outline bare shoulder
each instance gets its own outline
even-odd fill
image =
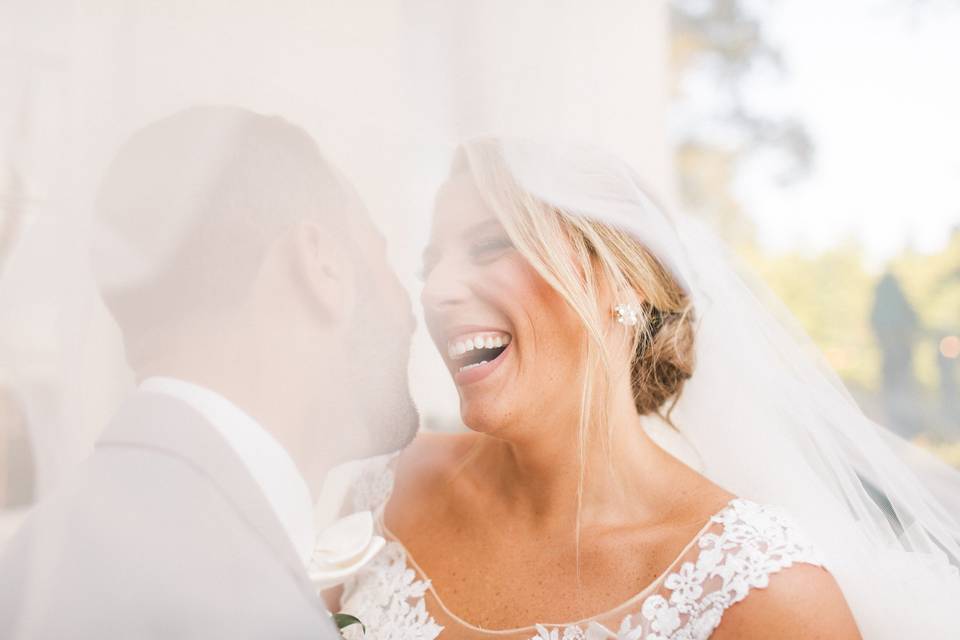
[[[767,588],[751,590],[745,599],[729,607],[725,612],[719,625],[711,636],[711,640],[763,638],[818,640],[857,640],[861,637],[852,614],[834,577],[824,568],[809,563],[797,563],[770,576]]]
[[[388,525],[395,530],[402,529],[405,521],[415,517],[419,512],[428,510],[443,498],[442,491],[446,481],[456,470],[475,445],[478,435],[470,432],[454,434],[421,431],[400,455],[397,465],[395,487],[386,514]]]

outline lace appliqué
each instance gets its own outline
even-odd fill
[[[381,513],[393,490],[395,479],[395,472],[390,466],[367,468],[355,482],[351,488],[350,495],[350,502],[353,511],[370,511],[376,513]]]
[[[782,509],[734,498],[725,509],[710,519],[724,527],[720,533],[705,533],[697,541],[698,553],[694,560],[684,562],[664,578],[660,592],[647,596],[637,613],[626,615],[616,633],[593,621],[585,627],[569,626],[561,630],[537,626],[538,633],[530,640],[706,640],[720,623],[724,611],[731,605],[744,599],[752,588],[768,587],[770,575],[799,562],[823,566],[821,555]]]
[[[587,624],[566,626],[536,625],[531,640],[706,640],[720,623],[725,610],[746,597],[751,589],[768,587],[770,575],[799,562],[823,566],[821,555],[783,509],[737,498],[711,518],[711,525],[694,543],[688,559],[682,558],[666,576],[650,587],[651,594],[631,607],[633,611],[621,619],[616,632],[599,623],[600,616]],[[366,626],[366,637],[375,640],[434,640],[444,630],[426,610],[424,597],[430,585],[429,579],[417,579],[417,573],[408,566],[405,550],[400,543],[391,541],[371,563],[346,583],[341,603],[343,611],[358,616]],[[392,478],[381,475],[359,482],[361,499],[354,501],[361,509],[382,504],[386,497],[376,487],[392,487]]]
[[[341,610],[359,618],[367,629],[364,638],[372,640],[433,640],[438,637],[443,628],[426,612],[424,595],[429,587],[429,580],[418,580],[414,571],[407,566],[405,550],[398,542],[388,542],[382,551],[359,573],[346,582],[341,600]]]
[[[360,637],[370,640],[435,640],[443,629],[426,611],[424,596],[430,585],[429,580],[418,580],[415,571],[407,566],[406,553],[402,545],[389,540],[382,551],[362,570],[346,581],[341,599],[341,611],[355,616],[361,620],[366,630]],[[389,467],[369,469],[360,476],[352,488],[351,502],[353,510],[370,510],[380,516],[394,486],[394,470]],[[357,627],[346,628],[345,634]]]

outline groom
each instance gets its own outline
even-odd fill
[[[77,474],[39,504],[0,558],[0,638],[336,638],[337,632],[307,576],[316,536],[311,510],[328,468],[346,459],[397,450],[412,438],[418,420],[407,390],[406,365],[413,322],[408,298],[387,264],[383,240],[374,230],[354,190],[324,159],[309,134],[285,121],[236,108],[191,108],[141,129],[123,147],[107,172],[98,197],[94,268],[103,298],[122,331],[126,355],[139,383]]]

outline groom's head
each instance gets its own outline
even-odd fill
[[[333,448],[358,455],[390,450],[406,443],[415,428],[416,417],[407,389],[406,366],[413,321],[407,296],[387,264],[385,246],[352,187],[321,154],[314,140],[303,130],[282,119],[226,107],[198,107],[181,112],[138,130],[124,145],[106,173],[97,202],[98,229],[94,241],[94,267],[103,297],[122,330],[128,361],[139,377],[175,374],[241,397],[230,398],[253,409],[262,422],[284,423],[288,446]]]

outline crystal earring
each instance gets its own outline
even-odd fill
[[[638,309],[635,305],[628,303],[619,303],[614,306],[613,309],[616,321],[625,326],[635,326],[639,323]]]

